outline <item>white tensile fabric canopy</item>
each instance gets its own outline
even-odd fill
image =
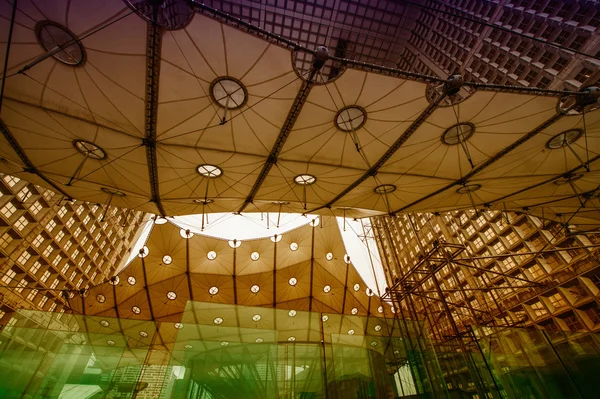
[[[600,226],[599,196],[600,111],[593,111],[597,104],[568,106],[570,99],[536,89],[469,86],[469,95],[451,96],[438,80],[354,62],[340,62],[340,75],[324,75],[317,66],[309,72],[294,69],[294,55],[306,49],[190,1],[171,1],[156,9],[148,2],[57,0],[51,2],[20,0],[13,25],[1,113],[0,170],[61,192],[65,197],[147,211],[168,216],[210,212],[251,212],[282,211],[357,217],[404,212],[429,212],[477,207],[525,211],[586,230]],[[0,20],[3,37],[7,37],[12,22],[8,17]],[[3,16],[11,16],[12,6],[5,1],[0,7]],[[6,54],[6,42],[0,44],[0,54]],[[51,50],[51,57],[39,57]]]

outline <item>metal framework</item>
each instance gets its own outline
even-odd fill
[[[380,250],[382,261],[389,287],[382,296],[383,300],[392,303],[399,311],[408,312],[409,318],[424,319],[428,323],[432,337],[441,343],[454,343],[462,346],[463,338],[470,342],[471,326],[495,326],[518,327],[523,325],[524,320],[510,320],[507,316],[507,307],[499,301],[499,296],[493,292],[508,290],[523,290],[519,302],[526,302],[537,295],[541,295],[559,287],[562,282],[549,278],[539,281],[519,277],[519,271],[504,272],[480,266],[480,262],[496,259],[501,260],[514,256],[527,257],[534,259],[543,255],[567,251],[599,248],[598,244],[559,246],[547,245],[536,251],[512,251],[495,255],[472,256],[468,253],[466,245],[446,242],[441,232],[426,249],[422,242],[422,230],[429,232],[434,229],[417,229],[413,222],[413,217],[409,215],[409,226],[423,252],[413,265],[402,268],[399,256],[400,251],[396,244],[389,227],[390,217],[379,217],[379,227],[372,229],[375,239],[390,245],[391,257],[396,265],[390,264],[387,256]],[[458,273],[469,271],[471,276],[480,278],[480,283],[465,285],[469,278],[459,282]],[[490,292],[491,302],[485,300],[480,302],[480,306],[473,306],[469,299],[477,297]],[[461,305],[451,300],[449,296],[458,293],[466,305]],[[454,286],[446,287],[439,283],[443,280],[450,282]],[[393,269],[401,273],[396,278],[390,273]],[[435,304],[441,305],[441,311],[436,315]],[[445,318],[448,323],[444,326],[440,326]],[[417,307],[421,307],[423,311],[417,313]],[[563,230],[557,226],[557,231]],[[494,280],[504,281],[499,283]]]

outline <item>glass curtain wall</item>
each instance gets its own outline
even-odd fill
[[[400,318],[365,317],[279,309],[189,302],[180,321],[163,320],[159,322],[73,315],[21,310],[15,322],[0,333],[0,398],[50,398],[69,399],[132,398],[140,399],[195,398],[210,399],[253,398],[334,399],[375,398],[594,398],[599,388],[596,373],[600,364],[600,342],[595,334],[568,334],[521,328],[475,328],[471,336],[441,344],[430,342],[422,323]]]

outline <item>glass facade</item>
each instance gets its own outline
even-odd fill
[[[424,397],[429,398],[557,398],[594,398],[594,372],[599,364],[600,340],[593,334],[574,335],[549,333],[529,328],[477,328],[472,331],[473,340],[466,341],[450,340],[443,344],[435,343],[426,338],[423,324],[402,318],[363,317],[298,311],[292,318],[287,310],[194,302],[188,302],[182,320],[154,322],[76,315],[62,315],[40,311],[20,310],[17,324],[4,329],[0,338],[0,397],[6,398],[352,398]]]

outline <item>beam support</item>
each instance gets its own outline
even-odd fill
[[[146,153],[151,196],[151,200],[156,206],[159,214],[164,217],[166,216],[160,197],[157,160],[156,145],[157,138],[156,133],[158,106],[159,77],[160,73],[160,56],[162,40],[162,28],[155,23],[149,23],[147,31],[146,68],[146,88],[145,111],[145,137],[142,144],[146,147]],[[159,9],[155,9],[156,14]]]

